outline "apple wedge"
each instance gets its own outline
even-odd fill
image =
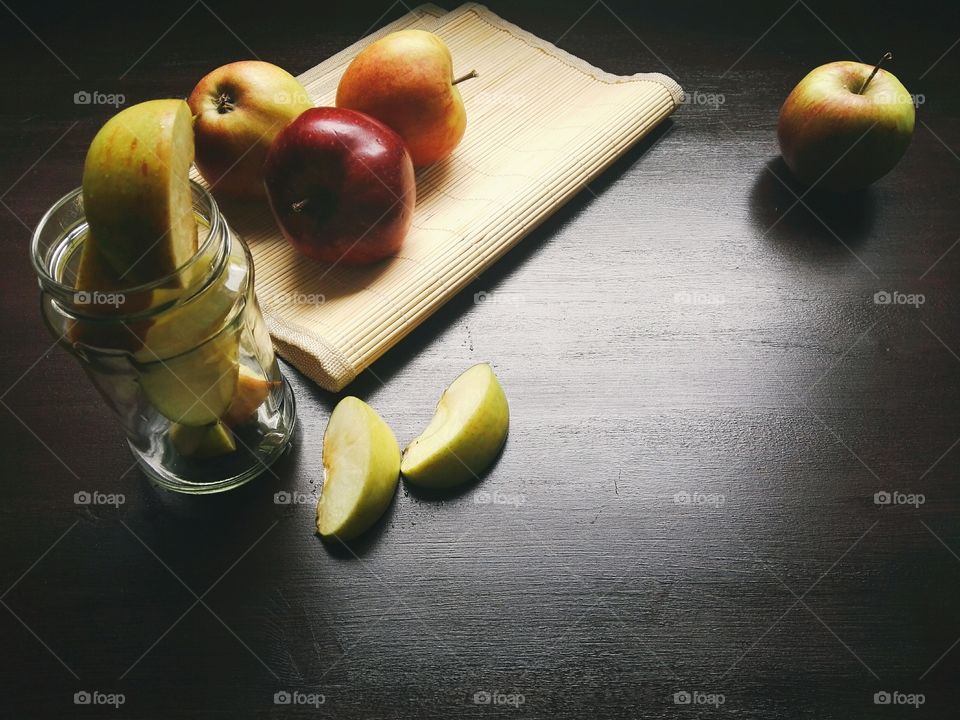
[[[221,421],[228,427],[237,427],[250,420],[267,398],[273,388],[281,383],[277,381],[270,381],[241,364],[237,381],[236,391],[232,401],[225,414],[221,417]]]
[[[197,248],[197,229],[188,174],[195,155],[191,115],[187,102],[176,99],[163,99],[143,102],[124,109],[108,120],[96,135],[87,152],[82,181],[84,208],[90,235],[87,241],[95,252],[90,253],[91,258],[102,257],[121,280],[129,287],[158,280],[173,273],[195,253]]]
[[[409,445],[404,452],[400,471],[408,481],[416,485],[432,488],[446,488],[477,478],[493,461],[506,439],[509,423],[509,407],[504,393],[490,365],[482,363],[470,368],[457,378],[444,392],[440,399],[433,417],[424,432]]]
[[[317,531],[324,538],[352,539],[375,523],[389,505],[399,482],[400,450],[394,435],[382,418],[367,404],[355,397],[346,397],[338,403],[331,416],[323,440],[324,483],[317,507]]]
[[[198,459],[208,459],[228,454],[236,450],[236,443],[230,430],[221,421],[213,424],[199,427],[175,424],[171,428],[169,436],[174,447],[182,456]]]

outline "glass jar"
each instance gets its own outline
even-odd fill
[[[31,259],[40,282],[42,313],[47,326],[60,345],[77,358],[86,373],[121,422],[134,455],[147,476],[166,489],[188,493],[213,493],[237,487],[257,476],[279,457],[290,441],[295,422],[295,404],[290,387],[280,372],[254,291],[254,263],[244,243],[233,234],[210,194],[197,183],[191,183],[198,230],[198,252],[167,278],[128,289],[76,290],[82,250],[88,234],[80,188],[68,194],[47,211],[32,235]],[[97,284],[88,277],[84,287]]]

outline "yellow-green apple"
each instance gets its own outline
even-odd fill
[[[385,422],[369,405],[354,397],[345,397],[336,407],[331,415],[323,440],[324,483],[317,507],[317,531],[324,539],[333,537],[345,540],[355,537],[373,525],[388,507],[394,494],[399,480],[400,452],[395,436]]]
[[[408,29],[392,33],[371,44],[357,55],[344,73],[338,85],[336,100],[337,106],[365,112],[380,120],[398,132],[406,142],[415,166],[425,166],[447,157],[461,141],[466,127],[466,114],[457,83],[476,75],[474,71],[454,80],[451,52],[443,40],[436,35],[422,30]]]
[[[857,62],[833,62],[813,69],[791,92],[781,108],[778,127],[778,138],[784,162],[802,183],[836,191],[850,191],[865,187],[889,172],[903,156],[911,140],[915,119],[914,99],[894,75],[880,68],[880,64],[891,56],[887,53],[875,67]]]
[[[268,154],[264,170],[268,198],[275,218],[287,240],[303,255],[328,263],[367,264],[397,253],[410,227],[416,198],[415,176],[410,157],[399,135],[376,119],[352,110],[326,107],[308,110],[293,121],[278,135]]]
[[[126,108],[108,120],[93,139],[86,156],[82,185],[84,209],[89,231],[81,261],[80,282],[84,284],[91,278],[108,279],[122,287],[130,287],[164,278],[178,269],[197,251],[197,228],[188,173],[194,158],[194,142],[189,108],[183,100],[163,99],[145,102]],[[104,261],[109,267],[90,267]]]
[[[212,424],[198,427],[176,424],[172,424],[169,436],[172,444],[179,454],[196,459],[208,459],[221,456],[236,451],[236,443],[230,429],[222,422],[217,422]]]
[[[193,114],[196,140],[196,164],[200,172],[216,192],[236,197],[262,197],[264,192],[262,170],[264,161],[271,143],[284,126],[313,104],[303,86],[285,70],[268,62],[250,60],[231,63],[217,68],[201,79],[189,97],[188,103]]]
[[[506,439],[509,423],[509,408],[504,392],[489,364],[481,363],[470,368],[457,378],[442,394],[432,419],[422,434],[410,443],[403,453],[401,472],[408,481],[416,485],[433,488],[445,488],[475,479],[492,463]]]
[[[108,120],[93,139],[86,156],[82,185],[85,215],[88,223],[75,283],[78,299],[111,293],[124,300],[115,304],[82,304],[82,316],[103,316],[132,314],[149,308],[153,302],[152,292],[124,293],[127,289],[168,277],[189,260],[197,248],[197,226],[193,212],[188,175],[194,152],[189,106],[182,100],[164,98],[130,106]],[[71,320],[68,335],[71,341],[97,347],[134,352],[142,346],[142,338],[153,322],[149,319],[135,320],[124,326],[79,318]],[[170,285],[182,286],[181,278],[173,276]]]

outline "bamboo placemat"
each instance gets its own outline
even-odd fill
[[[466,135],[452,157],[419,173],[414,223],[399,256],[367,268],[324,265],[298,255],[282,238],[266,207],[224,208],[232,227],[247,241],[255,260],[257,294],[278,353],[325,389],[339,390],[482,272],[666,117],[682,102],[682,90],[674,80],[657,73],[622,76],[608,74],[507,22],[481,6],[471,3],[444,15],[435,6],[423,6],[298,77],[318,105],[333,105],[340,74],[359,50],[373,40],[402,27],[420,27],[439,34],[452,50],[456,75],[475,69],[480,76],[460,85],[468,117]]]

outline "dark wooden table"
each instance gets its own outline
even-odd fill
[[[276,506],[271,496],[282,488],[315,496],[321,483],[321,438],[334,398],[287,367],[298,400],[300,424],[292,452],[260,481],[227,496],[190,500],[155,491],[135,468],[117,426],[76,363],[52,344],[41,323],[27,249],[30,230],[50,203],[78,184],[85,147],[113,108],[73,104],[76,91],[123,93],[127,102],[188,93],[199,76],[217,65],[254,54],[300,72],[405,11],[402,2],[315,3],[297,9],[278,3],[72,3],[62,9],[13,0],[0,7],[3,62],[0,283],[3,289],[0,432],[3,467],[0,590],[0,717],[223,718],[685,717],[727,714],[755,718],[956,717],[960,663],[960,475],[960,156],[960,25],[956,11],[915,3],[668,3],[642,12],[626,1],[491,4],[503,16],[612,72],[659,70],[677,76],[694,101],[348,389],[376,406],[404,444],[425,425],[442,386],[475,361],[491,360],[509,395],[513,418],[507,450],[482,484],[440,499],[401,489],[386,519],[350,548],[327,548],[314,536],[314,505]],[[866,193],[840,199],[801,194],[777,158],[775,124],[780,102],[806,71],[826,61],[858,57],[870,61],[893,50],[893,70],[922,101],[913,143],[900,166]],[[81,489],[125,495],[120,508],[75,506]],[[122,708],[73,705],[79,691],[123,694]],[[876,692],[923,694],[921,708],[875,706]],[[923,505],[876,505],[877,492],[923,493]],[[923,294],[920,306],[876,304],[880,291]],[[280,691],[313,694],[320,707],[274,704]],[[512,301],[474,305],[473,295],[483,289]],[[689,706],[675,704],[674,693],[700,693]]]

